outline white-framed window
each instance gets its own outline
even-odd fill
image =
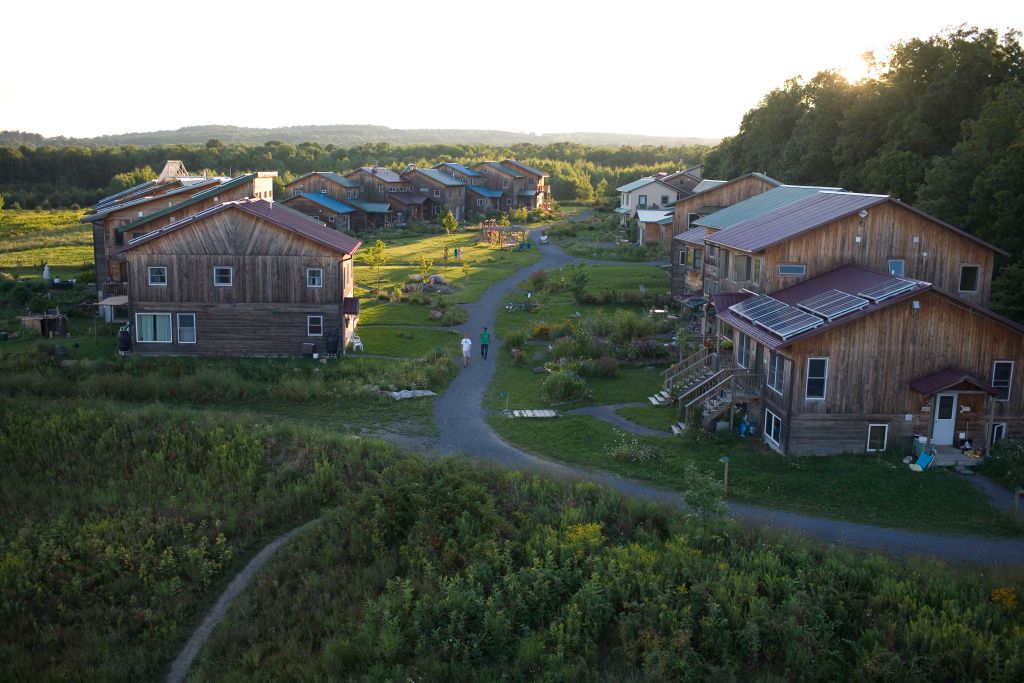
[[[171,313],[136,313],[136,340],[141,343],[172,343]]]
[[[326,187],[322,187],[320,191],[320,192],[322,195],[326,195],[327,193],[327,189]]]
[[[807,365],[807,369],[805,393],[805,398],[809,400],[822,400],[826,397],[828,364],[828,358],[820,357],[808,358]]]
[[[763,257],[754,257],[752,260],[750,281],[755,286],[759,287],[761,284],[763,265]]]
[[[509,181],[507,180],[503,180],[503,188],[507,189],[509,186]]]
[[[178,343],[183,344],[195,344],[197,339],[196,332],[196,315],[193,313],[177,313],[178,339]]]
[[[971,293],[979,291],[980,270],[980,266],[969,264],[962,264],[960,267],[960,273],[958,289],[959,292]]]
[[[887,269],[890,275],[897,277],[904,277],[905,273],[905,261],[901,259],[889,259],[887,262]]]
[[[433,192],[433,196],[436,197],[440,197],[441,195],[441,191],[438,189],[434,189]]]
[[[645,195],[639,195],[638,198],[638,205],[641,206],[646,206],[647,202],[647,196]]]
[[[678,265],[683,266],[687,266],[687,248],[684,247],[679,250],[678,255]]]
[[[778,353],[772,352],[770,356],[766,378],[767,384],[772,390],[781,395],[783,394],[785,371],[785,357]]]
[[[624,192],[621,196],[621,206],[624,208],[628,208],[630,204],[630,195]]]
[[[771,443],[777,446],[781,446],[782,419],[770,410],[765,409],[765,418],[764,437]]]
[[[229,266],[214,266],[213,276],[214,286],[223,287],[229,287],[233,285],[233,267]]]
[[[993,363],[992,378],[992,388],[998,392],[998,396],[995,400],[1004,401],[1009,401],[1011,396],[1014,365],[1014,361],[1006,360],[998,360]]]
[[[291,196],[296,196],[300,194],[301,192],[301,188],[293,188],[291,194]]]
[[[511,206],[513,202],[514,201],[510,198],[506,198],[505,200],[505,204]]]
[[[400,189],[401,188],[392,186],[388,188],[389,193],[390,192],[398,192]]]
[[[736,362],[738,366],[747,369],[750,367],[750,337],[741,332],[738,335],[738,344],[736,348]]]
[[[806,264],[799,264],[792,263],[788,264],[778,264],[778,275],[781,277],[801,277],[806,275]]]
[[[148,284],[151,286],[167,286],[167,268],[163,266],[152,266],[148,268]]]
[[[307,336],[323,336],[323,315],[307,315]]]
[[[323,268],[307,268],[306,272],[307,288],[323,288]]]
[[[333,215],[332,215],[328,217],[328,221],[332,223],[333,223],[336,221],[336,217]]]
[[[867,452],[878,452],[885,451],[887,446],[888,424],[869,424],[866,448]]]
[[[476,204],[478,207],[482,207],[484,203],[483,200],[483,199],[478,198],[477,200],[476,198]]]
[[[424,194],[429,194],[429,189],[430,188],[421,186],[420,188],[419,186],[419,191]]]
[[[994,445],[1005,438],[1006,432],[1006,425],[1005,421],[1000,423],[993,423],[992,425],[990,437],[990,445]]]

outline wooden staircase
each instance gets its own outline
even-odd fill
[[[694,391],[681,399],[681,412],[684,418],[671,427],[673,434],[680,435],[690,423],[695,411],[703,410],[702,425],[706,428],[710,427],[718,417],[735,404],[745,402],[760,396],[760,391],[764,376],[739,367],[722,369],[702,384],[699,391]]]
[[[702,348],[682,361],[675,364],[663,372],[663,383],[662,390],[648,399],[651,404],[657,406],[667,405],[678,399],[691,393],[710,378],[715,375],[718,368],[718,355]],[[673,393],[678,398],[672,399]]]

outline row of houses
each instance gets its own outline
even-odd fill
[[[1006,436],[1024,436],[1024,395],[1020,367],[1024,359],[1024,327],[988,309],[994,263],[1005,251],[888,195],[847,192],[840,188],[787,185],[760,173],[752,173],[727,181],[700,181],[691,192],[671,202],[671,291],[679,305],[705,306],[713,315],[706,346],[666,373],[666,388],[673,388],[687,414],[703,411],[706,421],[741,403],[761,430],[766,444],[783,453],[876,452],[919,435],[939,446],[992,443]]]

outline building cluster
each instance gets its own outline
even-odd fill
[[[710,420],[741,404],[770,447],[784,453],[878,452],[916,436],[936,446],[988,445],[1004,437],[1024,435],[1024,396],[1020,368],[1024,358],[1024,327],[988,309],[994,260],[1006,252],[890,196],[849,192],[837,188],[786,185],[755,172],[729,181],[701,181],[671,204],[671,291],[680,306],[710,311],[707,344],[666,374],[666,387],[680,397],[681,411]],[[664,205],[660,181],[649,182],[619,191],[657,196]]]

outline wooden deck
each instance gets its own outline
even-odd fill
[[[535,410],[512,410],[512,417],[525,418],[552,418],[557,417],[556,411],[548,409],[539,409]]]
[[[960,449],[950,446],[934,446],[936,455],[936,459],[932,466],[943,467],[951,467],[960,468],[969,467],[973,468],[983,460],[979,458],[972,458],[963,453]]]

